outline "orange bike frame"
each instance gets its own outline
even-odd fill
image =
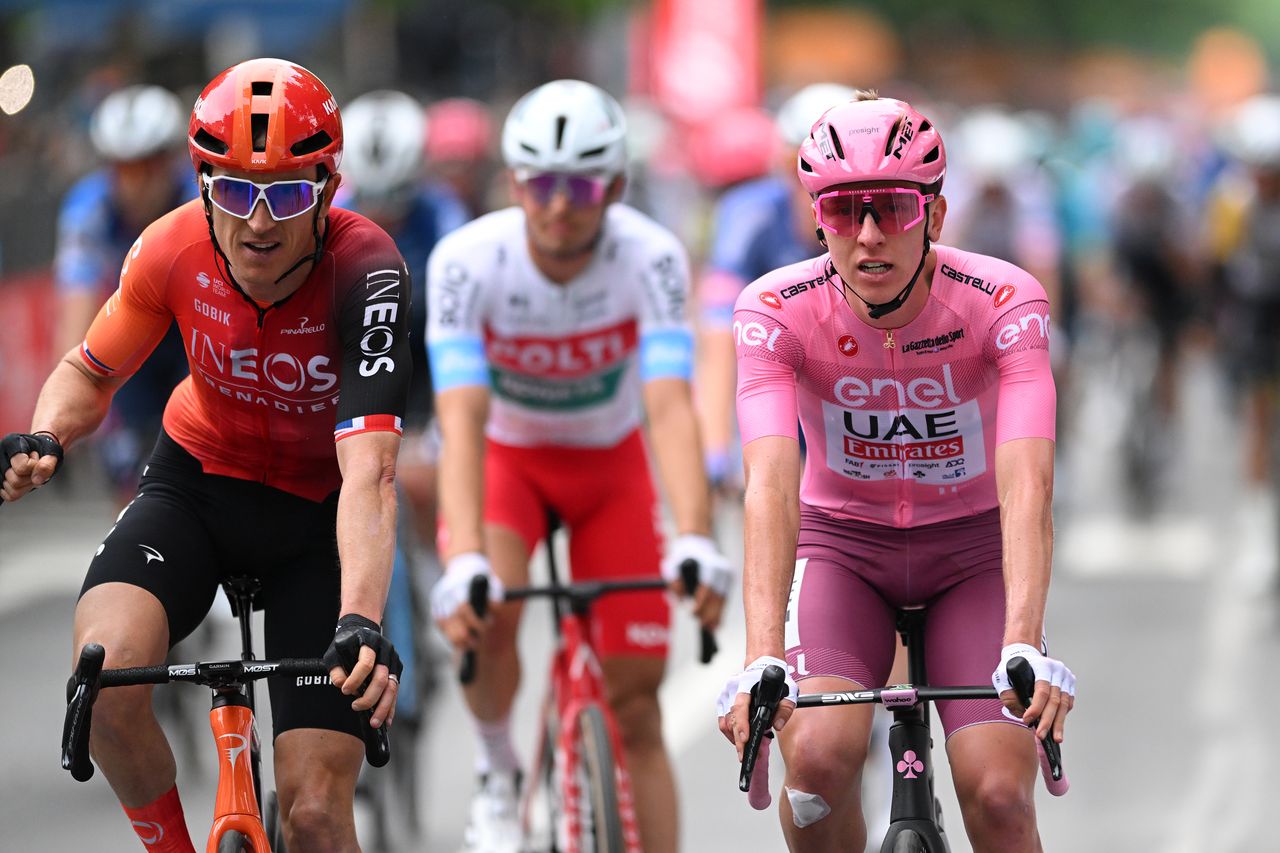
[[[251,755],[256,743],[256,730],[253,712],[250,708],[242,705],[229,704],[213,708],[210,714],[210,723],[219,756],[219,771],[214,816],[206,853],[217,853],[218,842],[227,831],[238,831],[248,838],[254,850],[269,853],[270,847],[263,825],[255,791]]]

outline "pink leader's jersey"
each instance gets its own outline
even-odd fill
[[[995,446],[1027,436],[1054,439],[1056,395],[1048,361],[1049,307],[1044,288],[1028,273],[1002,260],[936,245],[937,262],[924,311],[903,327],[885,331],[867,325],[845,302],[842,283],[826,255],[781,268],[755,281],[738,298],[733,319],[738,361],[737,410],[743,444],[769,434],[797,438],[797,418],[806,438],[807,452],[800,501],[831,515],[898,527],[913,527],[980,513],[998,506],[994,474]]]

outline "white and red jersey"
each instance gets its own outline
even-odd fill
[[[687,317],[689,278],[686,252],[670,232],[632,208],[615,203],[606,210],[602,233],[588,268],[564,285],[550,281],[538,270],[529,253],[524,212],[518,206],[488,214],[445,236],[433,251],[428,262],[428,352],[436,391],[467,385],[488,385],[493,395],[486,435],[494,441],[511,446],[613,447],[638,427],[642,420],[641,384],[663,376],[689,379],[692,371],[692,333]]]
[[[1006,261],[936,245],[937,261],[926,305],[919,315],[899,329],[878,329],[867,324],[847,305],[841,281],[827,254],[782,268],[755,281],[738,299],[733,320],[738,362],[737,409],[743,444],[766,435],[797,437],[798,420],[808,446],[800,500],[828,514],[897,527],[913,527],[980,513],[998,506],[993,469],[996,445],[1026,436],[1054,439],[1056,395],[1049,365],[1049,306],[1044,289],[1030,274]]]

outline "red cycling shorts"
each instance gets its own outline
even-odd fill
[[[517,447],[486,441],[484,515],[486,523],[510,528],[522,537],[530,553],[547,534],[547,510],[556,512],[568,533],[570,572],[576,581],[659,575],[662,545],[657,502],[642,435],[638,430],[611,448]],[[601,656],[634,655],[666,657],[670,626],[670,608],[665,591],[616,592],[599,598],[592,606],[592,644]]]

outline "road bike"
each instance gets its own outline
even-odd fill
[[[909,684],[873,689],[800,695],[796,709],[855,704],[883,704],[895,717],[889,733],[889,749],[894,771],[890,823],[880,853],[950,853],[943,827],[941,805],[935,794],[929,703],[944,700],[972,700],[998,698],[991,685],[944,687],[927,686],[923,637],[926,612],[923,608],[908,608],[897,612],[897,628],[907,649]],[[767,750],[762,754],[762,745],[771,733],[774,714],[786,691],[784,671],[775,665],[766,668],[751,703],[751,727],[740,770],[739,788],[750,796],[754,805],[762,809],[768,803]],[[1062,796],[1070,787],[1062,763],[1060,746],[1049,735],[1037,741],[1043,779],[1051,795]],[[1018,657],[1009,663],[1009,675],[1022,706],[1029,707],[1035,679],[1030,664]]]
[[[555,853],[643,853],[617,722],[606,700],[604,676],[591,641],[590,605],[600,596],[666,588],[664,580],[654,577],[560,583],[551,541],[556,526],[554,520],[547,538],[551,584],[505,589],[503,601],[548,598],[553,602],[558,645],[551,661],[547,693],[542,704],[536,760],[521,802],[521,820],[528,849]],[[489,602],[487,577],[477,575],[470,586],[470,604],[483,619]],[[688,559],[680,567],[686,591],[692,596],[698,585],[698,564]],[[701,635],[700,660],[707,664],[718,651],[713,633],[704,628]],[[459,675],[463,684],[473,681],[477,664],[474,652],[465,653]]]
[[[182,682],[204,685],[212,690],[210,723],[218,756],[218,781],[213,818],[206,853],[284,853],[283,832],[274,791],[267,796],[265,810],[260,776],[261,754],[255,716],[254,681],[271,677],[305,677],[328,678],[329,669],[320,658],[257,660],[253,651],[251,617],[259,584],[254,578],[232,578],[222,584],[239,622],[242,644],[241,659],[104,670],[105,649],[93,643],[84,645],[67,688],[68,705],[63,730],[61,765],[78,781],[88,781],[96,771],[88,754],[93,706],[101,688]],[[387,727],[371,728],[368,710],[359,715],[368,764],[383,767],[390,757]]]

